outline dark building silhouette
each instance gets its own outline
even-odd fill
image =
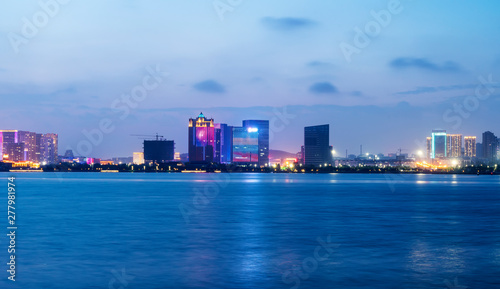
[[[196,119],[189,119],[188,138],[188,144],[189,162],[214,162],[215,144],[215,131],[214,120],[206,118],[201,112]]]
[[[329,142],[329,124],[324,125],[304,127],[304,161],[305,165],[313,165],[317,166],[332,162],[331,161],[331,154]]]
[[[175,145],[173,140],[158,140],[144,140],[144,159],[146,163],[162,163],[169,162],[174,160],[174,153]]]
[[[491,132],[487,131],[483,133],[482,138],[482,144],[483,158],[489,160],[496,160],[497,156],[497,150],[498,140],[496,136]]]

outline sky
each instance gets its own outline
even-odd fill
[[[401,148],[406,154],[425,149],[425,139],[433,129],[445,129],[449,132],[480,137],[487,130],[500,134],[500,20],[500,1],[366,0],[362,1],[286,0],[262,1],[237,0],[101,1],[38,0],[34,1],[10,1],[2,5],[0,27],[0,128],[59,133],[59,153],[71,148],[78,155],[106,158],[131,156],[133,151],[142,151],[142,141],[131,134],[159,134],[175,141],[177,152],[187,153],[188,120],[201,112],[219,122],[237,126],[245,119],[269,119],[271,123],[271,148],[296,153],[303,143],[303,126],[330,124],[330,143],[339,154],[358,154],[361,143],[365,153],[393,153]]]

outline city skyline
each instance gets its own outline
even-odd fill
[[[424,149],[415,150],[401,149],[388,153],[363,150],[363,144],[360,144],[359,153],[344,151],[330,144],[330,124],[308,126],[304,127],[302,144],[297,152],[283,150],[279,148],[272,148],[269,144],[269,139],[273,137],[273,129],[269,125],[269,120],[242,120],[242,127],[217,122],[212,118],[207,118],[201,111],[197,118],[190,118],[188,124],[189,134],[188,141],[193,144],[187,148],[187,152],[178,149],[176,140],[160,135],[130,135],[144,140],[143,144],[144,148],[147,142],[151,148],[150,152],[156,151],[162,155],[158,160],[169,161],[174,159],[174,154],[186,154],[191,161],[198,162],[233,163],[258,163],[261,167],[269,162],[270,151],[280,151],[303,156],[298,158],[299,162],[304,161],[308,153],[304,154],[304,147],[311,137],[318,138],[315,133],[316,129],[320,128],[326,134],[321,137],[321,146],[334,153],[333,157],[340,158],[353,155],[357,156],[372,155],[394,155],[403,154],[407,155],[424,156],[428,159],[457,158],[464,157],[495,160],[500,158],[500,138],[490,131],[485,131],[477,136],[458,133],[451,133],[441,129],[433,129],[429,135],[418,145],[423,145]],[[57,163],[58,142],[59,136],[52,133],[40,134],[28,131],[16,130],[0,130],[0,147],[2,152],[6,151],[9,144],[19,144],[19,147],[8,148],[19,150],[19,156],[13,157],[17,161],[26,161],[37,162],[43,159],[45,163]],[[135,157],[138,150],[124,156],[112,156],[100,157],[93,155],[84,155],[69,149],[65,151],[65,155],[69,152],[76,157],[98,158],[103,160],[124,157]],[[55,136],[55,153],[43,152],[45,139],[50,139]],[[320,159],[324,160],[331,157],[329,153],[322,152]],[[154,142],[155,138],[161,141],[161,149],[152,147],[159,145]],[[99,137],[90,133],[87,142],[96,141],[91,137]],[[54,155],[47,162],[48,154]],[[64,150],[59,150],[59,156],[64,156],[60,154]],[[245,148],[238,148],[241,143]],[[308,131],[315,132],[308,135]],[[247,150],[246,145],[251,145]]]
[[[114,128],[99,145],[93,146],[91,154],[100,157],[127,155],[141,147],[129,133],[160,132],[178,140],[179,147],[187,147],[182,115],[194,115],[200,111],[209,111],[223,123],[236,124],[239,119],[271,119],[291,115],[270,140],[271,146],[292,152],[299,150],[302,136],[297,134],[303,127],[323,123],[331,124],[331,145],[355,152],[361,143],[369,151],[389,153],[403,147],[409,150],[425,150],[425,142],[413,135],[426,135],[429,130],[439,128],[475,136],[484,130],[498,131],[500,105],[499,88],[500,40],[495,36],[497,25],[496,4],[443,1],[362,1],[336,2],[314,1],[306,3],[283,1],[256,3],[246,1],[221,15],[210,1],[201,4],[182,1],[140,3],[98,2],[60,4],[45,26],[38,27],[33,17],[45,11],[36,0],[21,3],[6,4],[0,28],[6,36],[0,46],[6,57],[0,66],[3,127],[42,131],[57,131],[61,136],[60,143],[61,151],[74,147],[86,137],[84,132],[99,128],[100,120],[110,119]],[[33,35],[26,36],[27,27],[34,27]],[[131,94],[140,92],[148,92],[131,100]],[[353,54],[346,53],[345,47],[355,48]],[[370,34],[365,28],[376,29]],[[185,27],[181,33],[176,27]]]

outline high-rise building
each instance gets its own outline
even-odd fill
[[[175,145],[173,140],[155,139],[157,140],[144,140],[144,155],[143,155],[145,163],[163,163],[175,160],[174,159],[174,155]]]
[[[189,119],[188,139],[189,159],[190,162],[213,162],[215,149],[214,147],[215,143],[215,131],[214,120],[206,118],[201,112],[196,119]]]
[[[465,147],[464,156],[473,158],[476,157],[476,137],[474,136],[466,136],[464,137],[465,141]]]
[[[40,155],[41,157],[40,162],[49,164],[53,164],[58,163],[58,135],[53,133],[48,133],[46,134],[42,134],[40,137]]]
[[[27,131],[19,131],[18,134],[19,138],[19,142],[24,144],[24,159],[25,161],[38,162],[37,148],[36,139],[36,133]]]
[[[258,165],[261,167],[266,166],[269,162],[269,120],[243,120],[243,126],[251,130],[258,129]]]
[[[331,154],[329,142],[329,124],[324,125],[304,127],[304,161],[305,165],[314,165],[316,166],[331,162]]]
[[[447,153],[446,157],[452,158],[456,158],[461,157],[462,147],[462,135],[460,134],[447,134],[447,142],[446,140],[447,146]]]
[[[221,163],[232,163],[232,144],[233,134],[232,127],[222,123],[217,123],[219,124],[215,124],[215,143],[214,162]]]
[[[9,143],[4,146],[4,150],[6,158],[4,158],[10,161],[19,162],[24,161],[24,156],[25,156],[24,152],[25,150],[24,143]]]
[[[443,158],[447,157],[447,142],[446,131],[444,130],[434,130],[433,129],[431,139],[432,137],[431,144],[432,148],[431,149],[431,157],[432,159],[439,158]]]
[[[426,140],[427,155],[427,159],[431,159],[432,149],[432,137],[427,137]]]
[[[484,158],[488,160],[495,160],[497,156],[497,150],[498,140],[496,136],[491,132],[487,131],[482,134],[483,159]]]
[[[142,152],[133,152],[133,164],[135,164],[140,165],[145,163],[144,157],[144,153]]]
[[[482,143],[476,143],[476,157],[481,158],[482,158],[483,154],[483,148]]]
[[[233,138],[232,161],[236,163],[259,164],[259,132],[257,128],[243,127],[233,127]]]
[[[19,143],[18,142],[18,131],[16,130],[0,130],[0,137],[1,145],[0,147],[1,153],[0,155],[2,160],[11,160],[13,159],[13,155],[9,154],[12,152],[13,148],[13,144]],[[15,157],[18,158],[18,156]],[[24,152],[24,147],[23,150]]]

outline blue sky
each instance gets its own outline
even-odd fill
[[[177,151],[187,152],[187,120],[202,111],[217,121],[239,126],[242,119],[278,119],[271,148],[297,152],[302,144],[304,126],[329,123],[331,127],[331,144],[339,151],[358,152],[361,143],[366,151],[390,153],[401,147],[411,152],[422,148],[421,142],[436,127],[452,132],[478,136],[487,129],[500,135],[500,85],[490,85],[485,98],[473,102],[481,77],[500,83],[500,17],[500,3],[493,1],[392,1],[241,1],[235,6],[228,5],[239,1],[180,1],[75,1],[49,6],[52,15],[44,19],[39,12],[45,13],[38,1],[8,2],[0,12],[0,56],[1,128],[60,133],[60,151],[70,147],[76,150],[78,143],[88,138],[81,132],[97,130],[102,119],[111,120],[114,129],[93,146],[90,155],[99,157],[126,156],[141,149],[141,142],[128,134],[158,133],[176,141]],[[129,94],[142,85],[144,77],[149,75],[148,68],[161,70],[156,75],[162,82],[129,108],[126,118],[117,107],[123,94]],[[370,39],[362,48],[354,45],[359,29]],[[458,105],[468,105],[470,109],[457,120],[458,112],[446,112]],[[347,60],[341,45],[350,45],[358,50]],[[25,19],[34,25],[37,31],[25,37]],[[282,123],[276,112],[284,110],[294,116]],[[374,26],[375,15],[381,15],[383,21]],[[229,8],[222,15],[213,6]],[[397,7],[397,13],[392,13],[390,7]]]

